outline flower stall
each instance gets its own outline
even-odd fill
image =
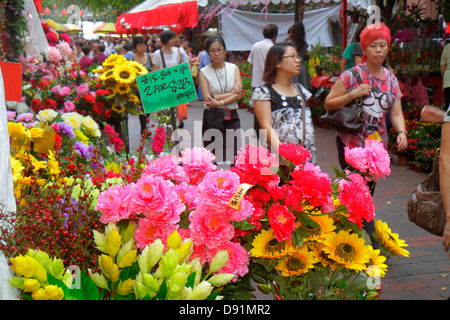
[[[373,249],[369,235],[362,229],[362,220],[374,220],[374,208],[364,176],[377,180],[389,174],[389,158],[380,143],[374,140],[368,141],[365,148],[346,150],[346,157],[360,173],[341,172],[336,169],[336,177],[331,178],[310,161],[309,151],[300,146],[282,144],[280,153],[289,163],[289,177],[278,171],[278,159],[263,147],[248,145],[237,154],[236,167],[229,170],[217,170],[210,152],[203,148],[184,149],[179,156],[163,153],[156,157],[145,156],[139,147],[137,155],[127,160],[124,154],[107,148],[102,144],[99,126],[90,116],[44,109],[39,111],[34,125],[10,121],[13,172],[18,208],[16,214],[2,213],[2,250],[10,260],[15,276],[9,281],[27,299],[103,300],[108,299],[170,300],[195,299],[251,299],[254,293],[254,282],[263,293],[272,292],[274,299],[377,299],[383,288],[369,285],[375,277],[381,277],[387,272],[386,255],[408,255],[407,244],[391,231],[385,222],[376,221],[376,233],[371,237],[380,243],[380,249]],[[119,140],[110,126],[104,126],[112,141]],[[42,144],[50,148],[45,154],[38,148]]]
[[[408,146],[407,150],[401,153],[398,153],[396,143],[396,134],[395,130],[391,129],[389,135],[389,152],[394,155],[397,155],[400,164],[404,165],[408,165],[410,169],[429,173],[431,171],[434,160],[438,158],[441,138],[442,124],[438,123],[421,121],[420,112],[421,114],[422,107],[408,103],[403,105],[403,112],[405,120],[406,129],[408,132]]]

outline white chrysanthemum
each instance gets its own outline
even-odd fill
[[[51,109],[40,110],[37,116],[37,119],[43,122],[52,122],[57,116],[58,114],[59,113]]]
[[[69,124],[75,129],[79,129],[81,125],[83,120],[83,116],[75,112],[70,112],[72,113],[66,113],[61,116],[64,122],[65,123]]]
[[[96,137],[100,137],[101,135],[101,133],[98,125],[91,117],[87,116],[85,117],[83,117],[82,122],[83,127],[85,128],[86,132],[89,136]]]

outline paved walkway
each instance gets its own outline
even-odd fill
[[[450,297],[450,258],[443,248],[440,237],[435,236],[421,229],[409,221],[406,209],[407,201],[414,188],[427,174],[411,171],[407,167],[398,165],[395,156],[391,168],[391,175],[378,183],[373,200],[376,208],[376,217],[386,222],[394,233],[398,233],[400,238],[406,241],[409,245],[410,258],[389,258],[386,262],[390,268],[382,281],[383,287],[382,300],[444,300]],[[324,172],[328,172],[332,178],[334,174],[331,164],[338,165],[335,143],[335,134],[334,130],[315,127],[317,154],[317,162]],[[201,146],[201,137],[194,136],[194,127],[201,128],[202,104],[198,101],[193,101],[188,108],[189,119],[185,120],[185,128],[192,136],[192,140],[197,146]],[[131,117],[130,122],[130,135],[131,141],[130,150],[135,150],[139,142],[139,123],[136,117]],[[241,118],[241,124],[244,130],[253,127],[253,114],[245,110],[238,110]]]

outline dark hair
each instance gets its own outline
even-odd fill
[[[146,43],[145,39],[141,36],[138,36],[133,38],[133,48],[136,49],[137,45],[142,43],[146,44]]]
[[[269,85],[273,85],[277,71],[276,65],[281,62],[282,58],[286,51],[287,47],[295,47],[293,44],[286,42],[283,43],[279,43],[272,46],[269,50],[266,57],[265,64],[264,72],[262,77],[263,81]]]
[[[88,56],[91,50],[89,46],[87,45],[86,45],[82,47],[82,51],[85,56]]]
[[[226,46],[224,41],[222,37],[218,35],[214,35],[210,37],[209,37],[205,44],[206,50],[209,54],[209,49],[211,45],[212,44],[216,42],[217,42],[223,46],[226,51]]]
[[[133,48],[133,47],[130,43],[126,43],[123,47],[127,52],[132,50]]]
[[[263,34],[264,38],[269,39],[271,39],[278,35],[278,26],[274,24],[267,24],[263,29]]]
[[[305,33],[305,28],[303,23],[301,22],[296,22],[290,27],[288,32],[291,40],[293,42],[294,46],[299,53],[300,54],[307,44],[306,40],[305,39],[306,34]]]
[[[176,37],[176,33],[174,31],[170,30],[163,30],[159,35],[160,39],[162,44],[167,45],[167,44],[172,38]]]
[[[98,49],[99,51],[103,53],[105,50],[105,46],[103,44],[99,44]]]

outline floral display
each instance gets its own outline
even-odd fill
[[[407,158],[407,161],[411,169],[419,171],[430,172],[434,162],[439,155],[439,151],[441,138],[442,124],[440,123],[425,122],[420,120],[420,114],[422,107],[412,104],[404,105],[403,112],[405,119],[406,130],[408,131],[408,146],[407,150],[399,154],[396,145],[396,132],[392,129],[389,134],[389,152]]]
[[[317,166],[309,162],[309,151],[300,146],[282,144],[280,154],[290,162],[290,177],[279,176],[277,158],[263,147],[248,145],[236,156],[236,166],[228,170],[217,170],[212,153],[202,148],[184,149],[180,155],[162,154],[155,158],[124,164],[109,171],[97,148],[92,150],[93,160],[84,166],[80,162],[71,168],[84,174],[65,178],[60,174],[60,161],[51,160],[57,155],[50,152],[48,162],[54,161],[52,174],[22,189],[19,199],[25,210],[11,223],[13,235],[27,240],[18,247],[3,246],[2,250],[10,253],[13,264],[30,265],[26,269],[13,267],[16,277],[10,281],[32,299],[181,299],[250,298],[252,289],[248,284],[249,276],[258,283],[258,288],[264,292],[272,291],[276,299],[374,299],[381,292],[381,288],[367,288],[367,277],[386,274],[385,257],[372,247],[370,240],[361,227],[362,218],[370,222],[376,217],[366,179],[383,178],[388,174],[389,156],[382,152],[378,141],[367,141],[366,147],[346,152],[348,160],[364,159],[354,164],[358,172],[339,172],[333,180]],[[390,255],[408,255],[405,242],[393,234],[384,222],[377,223],[380,246]],[[81,295],[87,291],[73,286],[63,275],[74,267],[80,268],[83,285],[98,287],[92,296]],[[22,191],[26,188],[34,188],[37,192],[46,190],[48,206],[43,206],[42,216],[35,215],[31,198]],[[51,109],[39,112],[40,121],[59,128],[58,116]],[[47,235],[41,243],[32,245],[36,230]],[[40,136],[42,124],[28,131],[30,136]],[[71,131],[61,125],[61,133],[72,136]],[[66,253],[64,238],[73,247]],[[84,221],[78,227],[74,221]]]

